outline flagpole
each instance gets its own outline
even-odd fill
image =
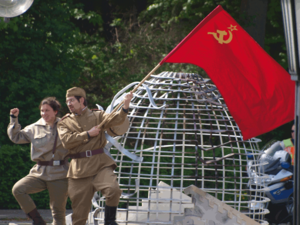
[[[300,29],[296,29],[300,26],[300,17],[296,13],[299,8],[300,10],[300,0],[281,0],[281,5],[283,17],[285,36],[287,51],[289,72],[292,80],[294,80],[296,84],[295,89],[295,118],[294,123],[295,127],[294,132],[294,145],[295,149],[294,162],[294,181],[293,204],[293,218],[292,225],[296,225],[300,224],[300,217],[299,213],[300,207],[300,195],[299,197],[300,189],[300,153],[299,155],[300,147],[299,133],[300,129],[299,119],[300,115],[300,103],[299,105],[300,97],[300,78],[299,80],[300,67],[299,63],[300,53],[299,47],[300,43],[299,39],[300,35]]]
[[[161,65],[159,62],[158,66],[157,64],[154,69],[153,68],[151,72],[150,70],[150,72],[136,87],[131,91],[134,92],[139,88],[137,87],[139,87],[154,73]]]
[[[149,72],[147,76],[145,76],[143,80],[132,90],[133,93],[149,78],[161,65],[160,63],[158,64]],[[115,107],[113,111],[110,113],[111,115],[115,112],[124,104],[124,99],[123,101],[119,103],[117,107]],[[107,120],[103,120],[98,126],[99,130],[102,126],[106,121]]]

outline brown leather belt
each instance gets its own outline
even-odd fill
[[[101,149],[91,150],[87,150],[84,152],[77,153],[75,154],[71,154],[67,156],[73,159],[84,158],[91,157],[98,154],[104,153],[104,152],[103,148],[99,148]]]
[[[50,161],[41,161],[37,162],[38,165],[45,166],[58,166],[63,165],[65,164],[65,160],[52,160]]]

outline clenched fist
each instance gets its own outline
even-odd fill
[[[14,108],[10,110],[10,115],[14,115],[16,118],[19,114],[19,109],[18,108]]]
[[[132,90],[131,92],[126,95],[124,99],[124,104],[123,108],[126,109],[130,108],[129,107],[129,105],[133,96]]]
[[[101,130],[102,129],[100,129],[96,126],[95,126],[89,130],[88,133],[90,136],[90,137],[94,137],[98,135]]]

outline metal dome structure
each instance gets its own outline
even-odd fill
[[[130,128],[119,140],[120,144],[132,154],[143,158],[142,162],[135,161],[112,146],[110,153],[118,165],[116,172],[120,186],[124,194],[121,198],[118,208],[117,219],[118,224],[173,224],[174,217],[183,215],[184,209],[193,207],[191,197],[183,192],[189,185],[194,185],[260,223],[264,224],[263,217],[267,212],[260,204],[268,201],[260,191],[249,192],[247,186],[249,179],[245,169],[247,162],[247,154],[259,155],[258,143],[261,140],[253,138],[244,142],[239,128],[230,114],[221,94],[211,80],[196,74],[169,72],[163,72],[158,75],[153,75],[145,83],[150,90],[157,107],[154,107],[149,98],[146,86],[140,86],[133,99],[129,116],[130,122]],[[103,210],[105,202],[101,195],[94,203],[95,209],[91,215],[96,223],[102,224],[104,216]],[[253,211],[249,209],[251,204],[258,205],[257,210]]]

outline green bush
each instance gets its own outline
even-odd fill
[[[27,175],[32,167],[35,163],[31,161],[30,156],[30,145],[4,145],[0,147],[0,156],[1,160],[0,167],[0,185],[1,189],[0,194],[0,209],[21,209],[18,203],[15,199],[12,193],[12,188],[15,183],[19,180]],[[33,194],[31,196],[36,205],[38,209],[49,209],[49,198],[48,191],[46,190],[39,193]],[[70,201],[68,200],[67,208],[70,209]]]

